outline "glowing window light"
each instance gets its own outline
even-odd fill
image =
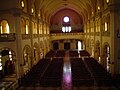
[[[62,27],[62,31],[65,32],[65,27]]]
[[[71,32],[71,26],[65,26],[63,27],[62,28],[62,32]]]
[[[3,33],[2,28],[2,26],[0,26],[1,35]]]
[[[107,3],[111,2],[109,1],[111,0],[106,0]]]
[[[9,33],[9,26],[10,25],[6,24],[6,33]]]
[[[10,58],[10,61],[12,61],[12,58]]]
[[[0,61],[0,70],[2,70],[2,63]]]
[[[13,55],[9,55],[9,58],[13,57],[11,56]]]
[[[78,51],[82,50],[82,46],[81,41],[78,41]]]
[[[6,20],[2,20],[1,23],[0,29],[2,30],[0,30],[1,34],[6,33],[10,34],[8,33],[10,32],[9,29],[9,25],[7,21]]]
[[[68,30],[69,33],[71,31],[71,27],[69,25]]]
[[[26,25],[26,34],[28,34],[28,25]]]
[[[69,26],[69,32],[71,32],[71,26]]]
[[[105,22],[105,31],[107,31],[107,22]]]
[[[69,30],[69,28],[68,27],[64,27],[66,28],[66,32],[70,31]]]
[[[100,10],[100,6],[98,6],[98,10]]]
[[[31,11],[33,15],[34,12],[34,9],[32,7]]]
[[[24,8],[25,6],[24,1],[22,0],[21,3],[21,7]]]
[[[2,66],[0,66],[0,70],[2,70]]]
[[[65,23],[69,22],[69,17],[65,16],[63,20],[65,21],[63,22],[67,22]]]
[[[9,50],[9,54],[12,54],[11,50],[10,52]]]

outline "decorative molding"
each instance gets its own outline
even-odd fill
[[[33,38],[38,38],[38,34],[33,34]]]
[[[110,36],[110,32],[108,31],[104,32],[106,31],[102,32],[102,36]]]
[[[100,36],[100,32],[95,32],[95,36]]]
[[[4,42],[15,41],[16,40],[15,33],[11,33],[9,34],[0,34],[0,42]]]
[[[30,34],[22,34],[22,39],[30,39],[31,35],[30,37]]]

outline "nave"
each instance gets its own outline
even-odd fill
[[[46,57],[38,62],[27,74],[22,77],[19,83],[20,85],[19,90],[118,90],[118,89],[115,85],[111,76],[94,58],[90,57],[89,53],[85,51],[81,51],[80,54],[76,51],[50,51],[47,55],[46,53]]]

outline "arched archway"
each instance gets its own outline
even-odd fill
[[[70,48],[70,42],[64,42],[64,50],[70,50],[71,46]]]
[[[28,71],[28,68],[29,70],[32,66],[31,53],[31,49],[29,45],[25,45],[23,49],[23,61],[24,59],[23,63],[24,67],[24,72]]]
[[[58,42],[53,42],[53,50],[58,50],[59,49],[59,45]]]
[[[16,65],[15,67],[16,63],[15,65],[16,61],[15,58],[16,60],[16,55],[14,51],[10,48],[5,47],[1,49],[0,50],[0,74],[1,78],[4,78],[4,76],[9,76],[14,75],[15,79],[16,77],[15,73],[16,75]]]
[[[94,56],[97,61],[99,61],[100,55],[100,42],[98,41],[96,41],[95,46],[95,56]]]
[[[3,20],[0,22],[0,26],[1,30],[0,28],[0,34],[9,34],[10,32],[10,28],[7,20]]]
[[[33,47],[34,51],[33,53],[34,55],[33,54],[34,59],[34,63],[38,63],[37,62],[40,58],[40,51],[39,46],[37,42],[34,43],[34,49]]]
[[[106,42],[105,42],[102,49],[102,59],[101,60],[103,61],[101,61],[104,67],[107,71],[110,71],[110,67],[111,69],[110,64],[110,47],[108,43]]]
[[[76,49],[79,51],[83,49],[83,41],[81,40],[76,40]]]

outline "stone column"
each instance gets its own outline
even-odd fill
[[[38,55],[39,59],[37,60],[40,60],[40,21],[39,23],[40,20],[38,18],[37,25],[37,29],[38,35],[38,39],[39,51],[38,53],[39,57]]]
[[[76,48],[76,43],[78,42],[75,41],[70,43],[70,48],[73,50],[77,49]]]
[[[16,38],[16,66],[17,74],[17,78],[19,78],[24,74],[23,71],[23,57],[22,44],[22,36],[21,32],[22,34],[21,29],[21,19],[20,15],[15,15],[15,24]]]
[[[103,55],[102,48],[103,50],[102,43],[103,45],[102,41],[103,43],[102,38],[103,27],[102,24],[102,14],[100,12],[100,58],[98,58],[99,62],[102,64],[103,64],[103,60],[101,59]]]
[[[110,51],[110,57],[111,69],[110,70],[112,74],[118,74],[119,72],[118,58],[118,55],[117,57],[118,53],[118,49],[115,49],[119,47],[118,42],[117,32],[118,28],[118,19],[119,15],[117,9],[118,8],[113,7],[111,8],[115,8],[114,9],[110,11],[110,36],[111,40]]]
[[[34,64],[34,49],[33,40],[34,36],[33,38],[33,32],[32,19],[32,15],[30,18],[30,29],[31,41],[31,66],[35,65]]]
[[[95,23],[95,17],[93,17],[93,29],[94,27],[93,34],[93,40],[92,44],[93,50],[93,56],[95,56],[95,34],[96,30]]]

